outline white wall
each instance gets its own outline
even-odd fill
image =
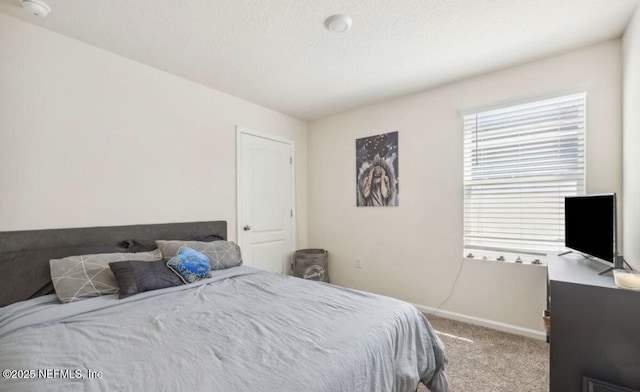
[[[623,38],[623,161],[624,221],[624,257],[636,269],[640,269],[640,122],[640,7],[631,19]]]
[[[621,192],[621,52],[619,39],[562,55],[432,89],[422,93],[347,112],[309,123],[309,245],[327,248],[330,253],[330,270],[332,281],[338,284],[393,296],[421,305],[436,307],[448,294],[462,260],[463,210],[463,138],[461,112],[469,109],[587,90],[587,192]],[[542,330],[541,314],[545,305],[546,271],[545,267],[490,261],[468,260],[464,265],[456,290],[444,309],[465,315],[538,331]],[[399,134],[400,207],[356,208],[355,201],[355,138],[396,130]],[[354,258],[363,256],[364,269],[355,269]]]
[[[0,14],[0,201],[0,230],[175,222],[201,220],[228,220],[230,239],[235,238],[236,219],[235,124],[293,139],[295,143],[298,218],[301,247],[306,245],[307,231],[306,162],[307,134],[304,122],[214,90],[196,84],[10,17]]]

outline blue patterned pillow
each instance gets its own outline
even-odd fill
[[[198,280],[211,277],[209,258],[205,255],[193,249],[183,246],[178,250],[177,254],[168,261],[166,265],[182,279],[186,283],[192,283]]]

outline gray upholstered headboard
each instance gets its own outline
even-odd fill
[[[125,226],[79,228],[0,232],[0,307],[16,302],[51,293],[53,288],[51,282],[49,260],[74,255],[133,251],[122,242],[133,240],[146,242],[161,239],[179,239],[184,240],[207,236],[214,236],[227,239],[227,221],[210,221],[206,222],[175,223]]]

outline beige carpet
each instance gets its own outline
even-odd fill
[[[446,370],[450,383],[450,392],[547,392],[549,380],[549,347],[546,342],[437,317],[427,314],[427,318],[439,335],[445,345],[449,361]],[[420,385],[418,392],[428,391],[424,385]]]

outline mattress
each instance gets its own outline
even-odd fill
[[[415,391],[420,379],[433,391],[445,392],[449,389],[444,371],[445,359],[444,347],[424,316],[411,305],[396,299],[266,272],[245,265],[214,272],[213,277],[191,284],[148,292],[121,299],[114,294],[62,305],[53,294],[0,308],[0,369],[4,369],[0,384],[1,391],[220,391],[341,391],[362,392]]]

